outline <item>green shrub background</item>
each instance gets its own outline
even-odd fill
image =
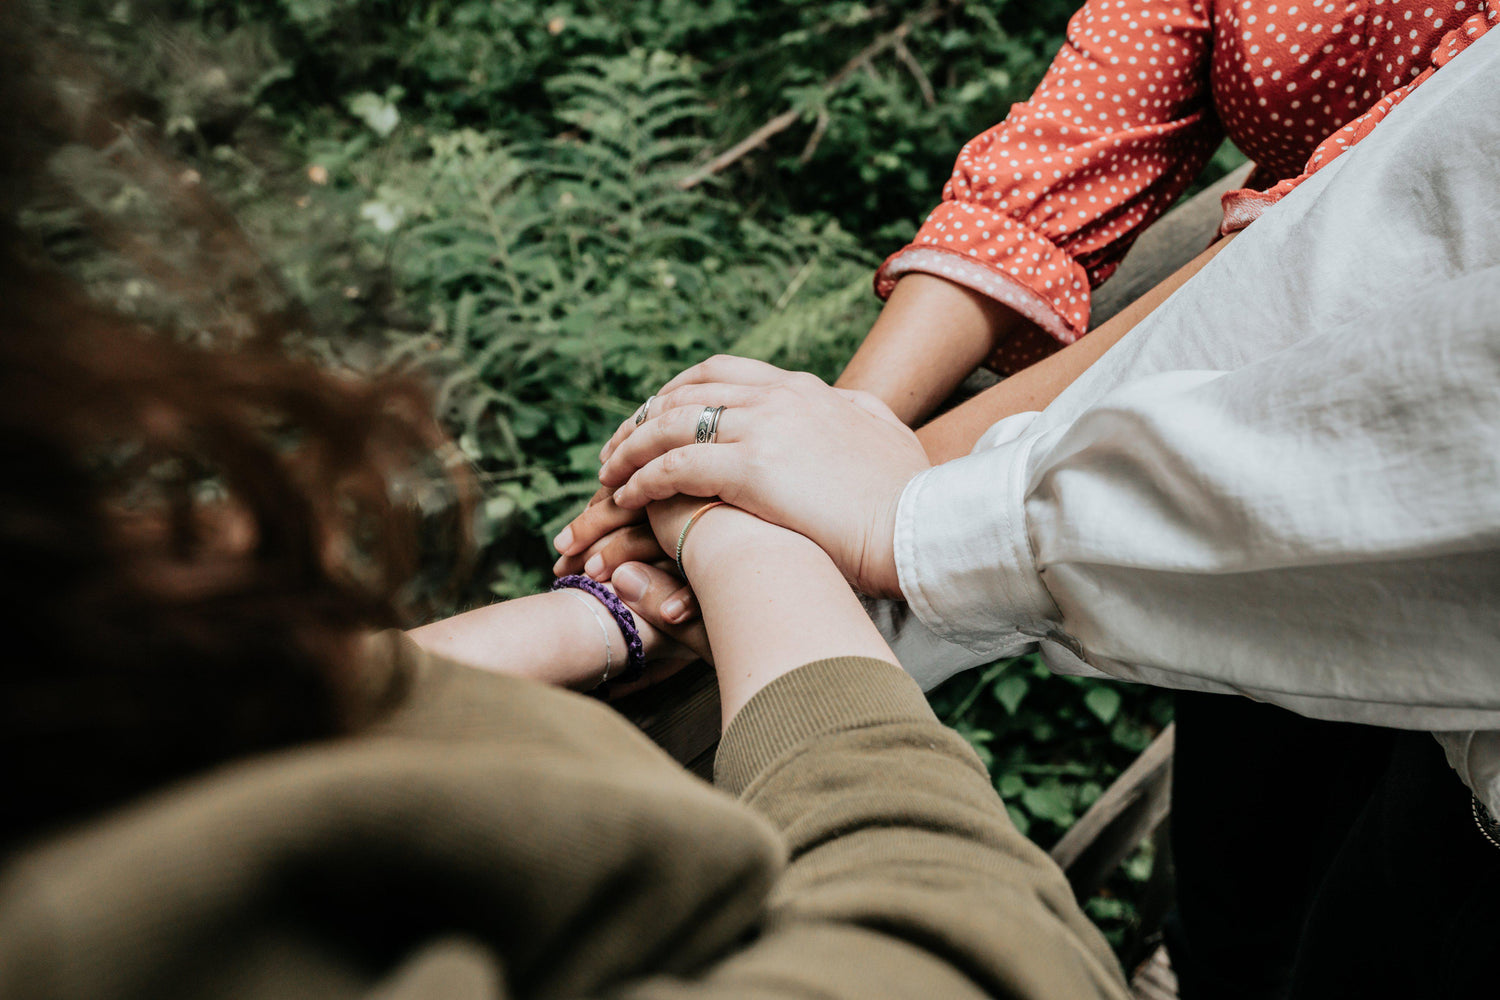
[[[224,199],[328,332],[338,332],[368,364],[419,364],[434,372],[442,414],[485,488],[478,529],[482,555],[466,603],[535,592],[551,576],[548,540],[595,489],[598,446],[638,402],[679,369],[715,351],[750,355],[833,379],[878,312],[869,279],[880,258],[901,246],[936,200],[959,147],[1029,93],[1057,48],[1074,0],[870,4],[821,0],[507,0],[79,0],[44,4],[125,82],[140,90],[174,153]],[[1046,846],[1074,821],[1169,719],[1169,700],[1157,691],[1052,676],[1029,656],[958,677],[932,695],[935,707],[985,758],[1017,824]],[[1152,865],[1145,848],[1088,907],[1119,948],[1132,944],[1134,900]],[[791,109],[797,121],[753,153],[688,191],[678,183],[768,121]]]

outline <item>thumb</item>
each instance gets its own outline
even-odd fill
[[[622,601],[642,619],[707,661],[712,663],[712,653],[691,589],[673,574],[641,562],[627,562],[616,568],[611,579],[611,584]],[[673,606],[675,602],[681,602],[681,610]]]

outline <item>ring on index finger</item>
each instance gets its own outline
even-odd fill
[[[700,444],[707,443],[716,443],[719,420],[725,406],[705,406],[699,416],[695,436],[695,442]]]
[[[645,402],[638,409],[634,417],[634,425],[638,426],[649,418],[651,405],[658,396],[654,394],[649,396]]]

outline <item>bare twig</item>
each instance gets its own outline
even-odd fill
[[[820,109],[812,132],[799,157],[799,163],[804,165],[810,161],[822,139],[830,122],[830,114],[824,106]]]
[[[883,18],[892,11],[888,4],[877,4],[868,8],[854,19],[829,18],[805,30],[802,41],[814,39],[841,29],[850,29]],[[708,68],[705,73],[708,77],[717,76],[743,63],[750,62],[783,48],[785,43],[779,40],[732,56]]]
[[[852,74],[869,64],[872,59],[903,42],[914,28],[927,24],[962,4],[965,0],[941,0],[935,4],[917,13],[894,29],[879,36],[852,58],[823,84],[822,93],[825,98],[838,90]],[[801,110],[795,108],[781,113],[758,128],[748,136],[711,160],[701,168],[678,182],[679,189],[687,190],[697,186],[742,158],[797,122],[802,115]]]
[[[922,94],[925,103],[929,108],[936,105],[936,95],[932,83],[920,64],[908,49],[903,40],[896,42],[894,49],[894,53],[896,57],[908,70],[915,80]]]

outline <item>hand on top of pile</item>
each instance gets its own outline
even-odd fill
[[[663,386],[643,423],[626,420],[602,451],[601,483],[614,494],[594,502],[559,535],[560,569],[599,555],[599,568],[610,561],[602,554],[613,545],[625,556],[614,563],[649,557],[635,554],[646,548],[640,512],[648,503],[678,495],[716,497],[804,535],[824,548],[857,590],[876,596],[899,596],[893,541],[897,505],[906,483],[930,464],[918,439],[881,401],[866,393],[835,389],[810,374],[789,372],[752,360],[719,355],[689,369]],[[723,405],[715,443],[696,443],[695,438],[704,408]]]

